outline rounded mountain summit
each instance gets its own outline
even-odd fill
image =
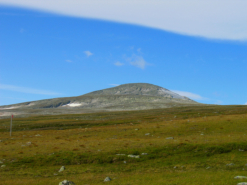
[[[169,90],[156,85],[145,83],[128,83],[130,84],[125,84],[117,86],[118,87],[109,88],[92,92],[85,95],[138,95],[143,96],[141,95],[150,96],[154,96],[171,98],[187,100],[191,100],[190,99],[184,96],[181,96]]]
[[[200,103],[194,101],[184,96],[181,96],[169,90],[162,87],[146,83],[129,83],[110,88],[100,90],[88,93],[80,96],[72,97],[58,98],[41,100],[10,105],[0,107],[0,115],[8,116],[8,114],[15,113],[19,115],[40,114],[46,115],[51,114],[66,114],[81,113],[92,112],[113,111],[136,110],[154,109],[196,105],[200,105]]]

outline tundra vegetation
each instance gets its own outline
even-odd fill
[[[196,106],[149,110],[112,112],[45,116],[35,116],[23,118],[14,118],[12,137],[9,136],[10,119],[0,119],[0,183],[6,185],[54,185],[66,179],[73,181],[77,185],[96,184],[129,185],[149,184],[156,185],[193,185],[216,185],[235,184],[246,181],[242,179],[234,179],[235,176],[247,176],[247,106],[207,106]],[[105,177],[109,177],[113,180],[104,182]],[[58,172],[61,166],[65,166],[64,170]],[[131,155],[140,157],[127,157]]]

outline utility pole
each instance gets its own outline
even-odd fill
[[[12,135],[12,125],[13,113],[11,117],[10,128],[10,138]]]

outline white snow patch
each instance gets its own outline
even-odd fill
[[[81,103],[71,103],[67,104],[67,106],[74,107],[81,106]],[[66,106],[65,104],[64,106]]]
[[[7,109],[13,109],[21,107],[22,106],[11,106],[13,107],[1,108],[2,110]]]
[[[31,106],[35,105],[35,103],[31,103],[26,106]]]

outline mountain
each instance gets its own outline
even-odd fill
[[[125,84],[114,87],[96,91],[79,96],[73,97],[58,98],[35,101],[16,104],[4,106],[0,106],[0,117],[5,117],[14,114],[19,116],[36,115],[62,114],[83,113],[91,112],[108,111],[136,110],[152,109],[161,108],[167,108],[177,106],[181,106],[200,105],[200,104],[186,97],[177,94],[169,90],[162,87],[146,83],[131,83],[129,84]]]
[[[182,96],[179,95],[167,89],[154,85],[146,83],[134,83],[130,84],[126,84],[111,88],[101,90],[92,92],[85,95],[139,95],[152,96],[163,97],[181,99],[186,100],[190,100],[189,98]]]

